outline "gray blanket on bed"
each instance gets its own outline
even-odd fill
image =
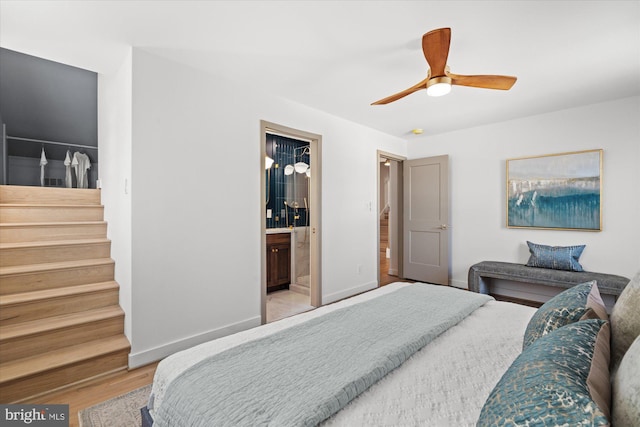
[[[340,309],[268,336],[243,344],[207,358],[191,367],[169,385],[163,402],[155,414],[154,427],[203,426],[313,426],[328,418],[435,338],[492,298],[488,296],[435,285],[416,284],[362,303]]]

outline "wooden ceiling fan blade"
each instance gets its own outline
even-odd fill
[[[489,75],[472,75],[468,76],[462,75],[458,75],[451,73],[447,73],[446,75],[452,79],[452,85],[456,85],[490,89],[509,90],[516,82],[517,78],[513,76]]]
[[[451,28],[442,28],[430,31],[423,35],[422,42],[422,47],[425,58],[431,69],[431,75],[435,77],[444,76],[449,51],[451,35]]]
[[[382,99],[372,103],[371,105],[380,105],[387,104],[402,98],[410,94],[422,89],[426,89],[426,84],[428,80],[428,76],[427,78],[415,85],[411,87],[400,92]]]

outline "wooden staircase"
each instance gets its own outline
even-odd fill
[[[386,258],[386,252],[389,245],[389,236],[388,232],[389,222],[389,213],[384,213],[380,220],[380,258]]]
[[[387,211],[380,217],[380,251],[379,255],[380,259],[380,287],[398,280],[398,278],[394,276],[389,276],[390,264],[390,260],[387,256],[387,249],[389,246],[389,215]]]
[[[119,305],[119,286],[114,280],[114,262],[110,257],[110,242],[106,237],[107,225],[103,218],[100,190],[9,186],[0,186],[0,403],[27,402],[44,393],[127,368],[130,345],[124,334],[124,313]]]

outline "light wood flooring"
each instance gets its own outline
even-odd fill
[[[392,276],[388,274],[390,260],[386,256],[385,252],[380,252],[380,287],[392,283],[406,281],[396,276]]]
[[[93,380],[86,383],[68,388],[62,391],[52,392],[34,400],[28,403],[41,404],[69,404],[69,415],[70,419],[69,427],[79,427],[78,411],[93,406],[101,402],[108,400],[152,383],[154,375],[158,362],[146,366],[132,370],[119,372],[100,379]]]

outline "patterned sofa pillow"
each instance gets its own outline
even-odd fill
[[[537,267],[551,269],[573,271],[580,272],[584,270],[578,261],[586,245],[569,246],[565,247],[559,246],[549,246],[537,244],[527,241],[530,253],[530,257],[526,265],[530,267]]]
[[[590,281],[575,286],[566,290],[549,300],[538,309],[531,319],[525,331],[523,343],[523,350],[540,337],[562,326],[586,319],[593,318],[608,320],[606,309],[599,292],[596,281]]]
[[[503,376],[490,394],[481,411],[477,426],[519,426],[542,425],[595,426],[609,425],[609,412],[611,393],[608,370],[610,329],[609,322],[598,319],[588,319],[560,328],[537,340],[516,359]]]

